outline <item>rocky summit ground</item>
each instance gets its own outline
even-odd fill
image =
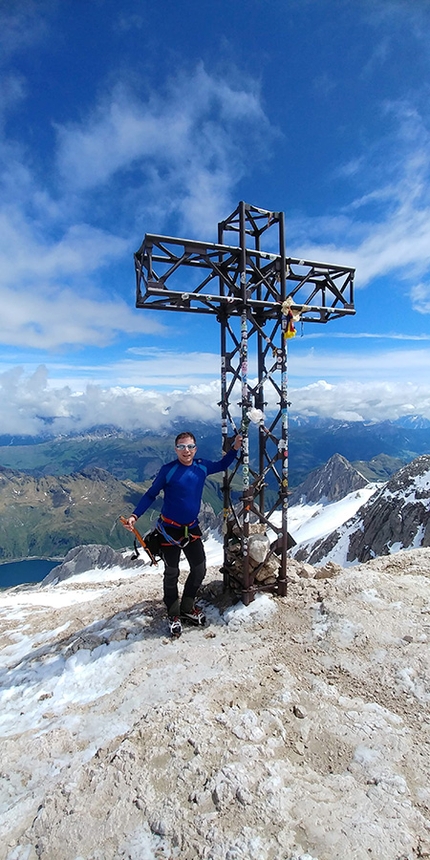
[[[9,590],[0,594],[1,691],[0,860],[177,860],[412,860],[430,857],[429,711],[430,549],[403,551],[343,571],[334,565],[321,569],[290,562],[288,597],[258,596],[250,606],[232,605],[222,590],[218,568],[211,567],[202,595],[210,622],[205,629],[187,629],[177,642],[168,639],[160,597],[160,570],[97,570],[51,586]]]

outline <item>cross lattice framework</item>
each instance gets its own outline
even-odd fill
[[[287,588],[288,512],[288,442],[287,347],[292,318],[323,325],[331,320],[355,313],[353,295],[355,269],[287,257],[285,250],[285,221],[283,212],[273,212],[240,202],[236,210],[218,225],[218,242],[214,243],[147,234],[135,256],[137,308],[216,315],[221,331],[221,415],[222,433],[226,449],[229,422],[236,429],[230,410],[233,396],[240,396],[242,445],[242,490],[239,503],[233,504],[239,464],[224,476],[224,584],[240,593],[246,606],[257,592],[266,588],[284,597]],[[275,579],[266,586],[259,581],[259,567],[250,564],[249,543],[251,522],[259,522],[272,539],[269,552],[278,562]],[[240,540],[240,577],[229,548]],[[255,437],[249,431],[252,421],[257,421],[259,430],[256,455],[252,456]],[[261,247],[264,236],[266,251]],[[256,343],[254,354],[249,348]]]

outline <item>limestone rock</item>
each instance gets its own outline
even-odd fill
[[[340,500],[350,493],[365,487],[368,482],[360,472],[352,466],[346,458],[336,452],[324,466],[311,472],[303,483],[294,490],[289,500],[289,505],[324,501],[331,502]]]
[[[249,549],[248,549],[250,557],[259,564],[265,561],[270,548],[270,541],[266,534],[260,534],[258,535],[252,535],[249,539]]]
[[[96,567],[101,569],[116,566],[126,569],[142,565],[143,557],[136,560],[117,551],[106,545],[90,544],[83,546],[78,546],[69,551],[66,556],[63,563],[54,568],[42,581],[42,585],[49,585],[63,580],[75,575],[92,569]]]
[[[327,579],[332,578],[340,574],[343,570],[341,566],[332,561],[328,561],[325,565],[316,568],[314,575],[314,579]]]

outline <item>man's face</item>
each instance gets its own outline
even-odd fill
[[[184,436],[179,439],[175,449],[178,459],[180,463],[187,466],[192,464],[196,451],[196,446],[194,440],[189,436]],[[190,447],[182,447],[184,446],[192,446]]]

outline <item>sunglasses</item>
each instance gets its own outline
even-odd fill
[[[189,450],[193,450],[197,447],[196,444],[184,444],[180,443],[182,444],[178,444],[175,446],[177,450],[184,450],[188,449]]]

